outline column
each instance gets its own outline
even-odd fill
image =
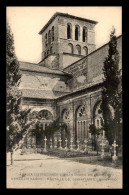
[[[72,39],[75,40],[75,26],[73,24],[72,29]]]
[[[82,30],[83,30],[81,26],[80,27],[80,32],[79,41],[82,42]]]

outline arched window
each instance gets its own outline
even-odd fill
[[[52,41],[54,41],[54,26],[52,26]]]
[[[63,121],[66,125],[67,123],[67,127],[70,128],[71,118],[72,113],[67,109],[65,109],[64,111],[63,109],[62,116],[62,123]],[[67,133],[64,132],[64,138],[67,137],[68,139],[67,135],[68,137]]]
[[[75,28],[75,40],[79,41],[77,40],[79,40],[79,35],[80,31],[79,33],[80,29],[79,26],[76,25]]]
[[[47,110],[41,110],[43,111],[39,111],[38,116],[39,120],[43,120],[41,121],[46,120],[44,121],[49,120],[53,120],[53,116],[51,112]]]
[[[73,46],[70,42],[68,45],[69,46],[68,53],[73,53]]]
[[[88,55],[88,49],[85,45],[83,48],[84,51],[84,55]]]
[[[63,114],[63,120],[65,121],[69,121],[70,119],[70,115],[69,110],[65,110]]]
[[[87,28],[85,27],[83,27],[82,36],[83,42],[86,42],[87,40]]]
[[[51,46],[50,50],[50,54],[54,53],[53,52],[53,48]]]
[[[77,139],[83,139],[88,137],[87,122],[87,118],[85,106],[80,106],[78,110],[77,111],[77,118],[76,116],[77,120],[76,123],[77,121]]]
[[[52,43],[51,42],[51,31],[49,29],[48,36],[48,44]]]
[[[99,102],[95,105],[94,112],[94,123],[97,129],[101,128],[103,124],[103,119],[102,112],[100,108],[101,102]]]
[[[71,24],[67,24],[67,39],[71,39],[72,37],[72,28]]]
[[[47,39],[47,34],[46,32],[45,39],[45,46],[47,47],[48,40]]]
[[[47,55],[49,55],[49,49],[47,52]]]
[[[81,55],[81,46],[80,45],[76,45],[77,54],[80,55]]]

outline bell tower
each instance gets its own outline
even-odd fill
[[[91,20],[74,16],[72,15],[56,12],[48,22],[41,30],[38,34],[42,35],[42,57],[41,61],[39,65],[45,66],[56,69],[60,69],[61,70],[65,68],[71,64],[87,55],[96,49],[95,42],[95,33],[94,28],[97,23],[96,21]]]

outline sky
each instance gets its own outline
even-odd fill
[[[95,34],[96,34],[95,38],[96,48],[98,48],[109,41],[109,36],[113,25],[115,27],[116,31],[116,36],[118,36],[122,34],[122,7],[116,6],[118,7],[84,7],[86,6],[78,7],[23,7],[19,6],[21,7],[6,7],[7,11],[6,20],[9,24],[11,28],[12,32],[14,36],[14,40],[15,52],[18,59],[20,61],[28,62],[37,63],[41,60],[42,46],[42,40],[41,35],[38,34],[39,32],[42,28],[48,21],[53,15],[55,12],[59,12],[66,13],[80,17],[97,21],[98,23],[95,27]]]

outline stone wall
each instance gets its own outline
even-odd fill
[[[73,78],[68,81],[70,89],[73,91],[86,85],[87,81],[87,58],[84,58],[74,63],[68,67],[67,67],[63,70],[73,75]]]
[[[78,88],[83,86],[86,87],[86,84],[98,82],[100,81],[101,82],[103,78],[103,65],[105,57],[107,57],[108,53],[108,48],[109,48],[108,44],[105,44],[105,45],[99,48],[93,52],[89,54],[85,57],[72,64],[64,69],[64,71],[65,71],[72,74],[74,76],[69,82],[70,88],[74,90]],[[119,65],[119,69],[123,68],[122,67],[122,36],[119,36],[117,39],[117,47],[119,54],[120,58]],[[86,80],[82,84],[78,84],[77,79],[77,75],[86,75]]]
[[[57,105],[58,113],[57,115],[60,119],[60,121],[63,121],[63,113],[66,109],[67,110],[70,112],[70,127],[71,137],[72,135],[75,141],[77,138],[77,113],[78,109],[82,106],[85,106],[86,112],[86,119],[87,129],[87,133],[89,130],[89,125],[94,122],[93,121],[94,109],[97,103],[101,101],[101,88],[99,89],[93,90],[93,91],[89,93],[85,92],[84,95],[80,95],[80,97],[78,92],[78,95],[75,97],[71,95],[67,100],[58,100]]]

